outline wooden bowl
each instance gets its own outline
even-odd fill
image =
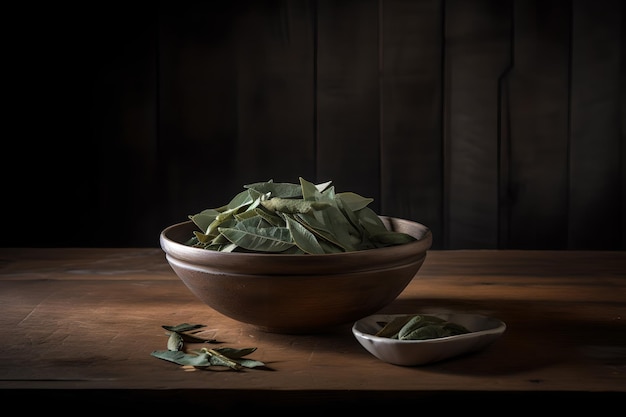
[[[290,334],[316,333],[334,326],[353,322],[376,312],[396,299],[418,272],[432,243],[432,233],[426,226],[409,220],[380,216],[388,229],[407,233],[415,237],[416,241],[400,245],[359,251],[313,255],[222,252],[192,247],[185,244],[197,227],[190,221],[175,224],[164,229],[160,236],[160,244],[172,269],[196,297],[221,314],[268,332]]]

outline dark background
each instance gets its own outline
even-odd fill
[[[338,191],[352,191],[375,199],[371,206],[377,213],[419,221],[433,229],[433,249],[626,249],[626,7],[621,0],[514,0],[174,1],[111,1],[3,4],[3,72],[2,245],[6,247],[158,247],[161,229],[203,209],[224,205],[248,183],[269,180],[297,183],[300,176],[317,183],[332,180]]]

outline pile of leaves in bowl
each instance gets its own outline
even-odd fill
[[[216,251],[300,254],[318,254],[348,252],[405,244],[416,240],[412,235],[388,230],[377,214],[368,205],[374,200],[351,192],[336,192],[331,181],[319,184],[312,183],[300,177],[299,184],[289,183],[261,182],[245,185],[243,190],[222,207],[206,209],[188,218],[199,228],[186,243],[187,245]]]
[[[389,322],[383,323],[379,323],[384,326],[374,335],[380,337],[384,337],[401,340],[425,340],[452,336],[470,333],[468,329],[459,324],[451,322],[435,316],[415,314],[415,315],[398,316]]]

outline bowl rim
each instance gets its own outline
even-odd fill
[[[327,259],[337,257],[343,258],[368,256],[374,251],[379,254],[398,252],[398,247],[410,253],[421,252],[425,252],[431,248],[433,237],[430,228],[419,222],[401,218],[388,216],[378,216],[382,219],[392,224],[397,223],[414,226],[422,230],[422,237],[413,236],[418,240],[400,245],[346,252],[318,254],[296,254],[274,253],[244,252],[225,252],[213,251],[201,248],[193,247],[171,237],[171,233],[185,227],[193,227],[193,222],[189,220],[173,224],[166,227],[160,232],[159,240],[162,249],[177,258],[192,261],[191,257],[198,256],[202,254],[238,258],[251,260],[256,258],[271,259],[282,259],[287,258],[297,260],[304,260]],[[181,250],[188,254],[189,256],[182,257],[179,250],[175,256],[173,253],[176,249]]]

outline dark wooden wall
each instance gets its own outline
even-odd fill
[[[164,1],[97,1],[66,4],[49,2],[6,6],[3,34],[4,100],[2,169],[3,195],[3,246],[157,246],[161,229],[203,209],[223,205],[247,183],[270,180],[296,183],[300,176],[315,182],[332,180],[339,191],[353,191],[375,199],[371,207],[380,214],[417,220],[433,229],[435,249],[626,249],[626,7],[621,0],[452,0]]]

